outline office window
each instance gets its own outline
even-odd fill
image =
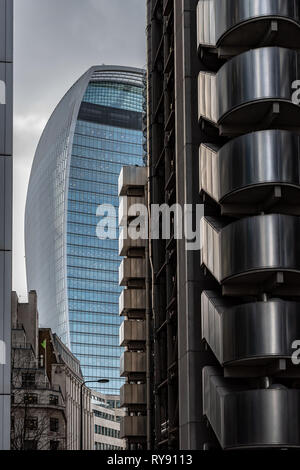
[[[27,404],[37,404],[38,402],[38,395],[36,394],[25,394],[24,397],[24,403]]]
[[[38,418],[34,417],[35,418],[30,417],[25,420],[25,429],[28,430],[32,431],[33,430],[37,430],[38,428]]]
[[[50,418],[50,431],[53,432],[58,432],[59,430],[59,419],[57,418]]]
[[[52,405],[57,405],[59,404],[59,400],[57,395],[52,395],[52,393],[49,397],[49,404]]]
[[[35,374],[33,373],[23,373],[22,376],[22,387],[25,388],[30,388],[35,386]]]

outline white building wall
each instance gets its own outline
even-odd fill
[[[124,440],[119,438],[120,428],[120,418],[125,415],[125,410],[118,407],[119,406],[111,407],[112,401],[116,404],[120,402],[120,397],[113,395],[107,395],[92,391],[92,398],[91,402],[93,413],[93,448],[96,450],[125,450],[126,444]],[[98,416],[99,413],[102,416]]]

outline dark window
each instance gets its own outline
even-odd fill
[[[30,451],[31,450],[37,450],[37,441],[33,440],[24,440],[24,450]]]
[[[56,395],[50,395],[49,398],[49,404],[52,405],[58,405],[59,403],[58,396]]]
[[[60,442],[59,441],[51,440],[50,443],[50,449],[51,451],[55,451],[59,450],[59,446]]]
[[[59,430],[59,419],[57,418],[50,418],[50,431],[54,432],[58,432]]]
[[[141,130],[142,126],[142,113],[134,111],[126,110],[99,105],[92,103],[82,102],[79,113],[78,119],[81,120],[105,125],[108,126],[120,127],[128,129]]]
[[[27,418],[25,421],[25,428],[28,430],[37,430],[38,426],[38,418]]]
[[[37,404],[38,402],[38,395],[36,394],[25,394],[24,397],[24,403],[29,404]]]
[[[33,373],[23,373],[22,376],[22,387],[25,388],[30,388],[35,386],[35,374]]]

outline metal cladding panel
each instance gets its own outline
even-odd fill
[[[300,335],[300,320],[299,316],[300,302],[277,300],[271,300],[267,302],[255,302],[237,305],[230,304],[213,292],[204,291],[202,295],[202,334],[210,346],[221,365],[237,362],[242,363],[258,362],[273,359],[285,358],[290,359],[293,352],[292,344]]]
[[[222,221],[211,217],[203,217],[201,221],[201,234],[202,232],[201,241],[202,245],[201,252],[201,263],[205,265],[220,283],[222,278],[221,265],[221,261],[222,255],[220,252],[221,246],[220,239],[222,231],[225,225]]]
[[[1,219],[0,228],[0,250],[7,251],[12,249],[12,156],[0,156],[0,221]]]
[[[208,45],[215,46],[217,41],[216,34],[216,5],[214,0],[199,0],[197,7],[197,37],[198,45]]]
[[[11,285],[12,271],[11,252],[0,251],[0,330],[1,352],[4,352],[4,357],[0,358],[0,396],[4,394],[10,394],[11,385],[10,384],[11,380],[10,371],[10,359],[11,337]]]
[[[268,389],[250,390],[242,386],[238,381],[221,377],[220,371],[211,367],[204,367],[203,372],[204,411],[223,449],[231,449],[247,447],[259,448],[270,447],[300,447],[300,425],[298,417],[300,410],[300,391],[288,389],[279,385],[274,385]]]
[[[217,122],[217,105],[216,100],[217,96],[217,92],[216,85],[217,87],[216,79],[216,75],[213,73],[204,72],[200,72],[198,78],[198,106],[199,118],[204,117],[212,122]]]
[[[270,101],[283,101],[289,105],[290,112],[290,116],[286,116],[282,111],[277,119],[276,123],[281,122],[295,127],[299,125],[300,121],[300,110],[298,105],[292,103],[292,90],[291,85],[296,78],[300,76],[300,57],[299,52],[283,48],[275,47],[265,47],[248,51],[237,56],[230,60],[222,66],[216,76],[217,105],[216,106],[216,120],[219,124],[223,122],[227,113],[230,114],[236,109],[250,104],[254,102],[256,107],[253,110],[253,116],[249,115],[249,109],[242,114],[238,114],[235,121],[230,123],[239,125],[241,118],[245,124],[252,120],[257,123],[260,117],[257,106],[257,102]],[[212,118],[208,114],[207,119]]]
[[[12,62],[13,58],[13,0],[0,0],[0,62]]]
[[[278,130],[268,130],[244,135],[234,139],[220,149],[218,154],[219,160],[220,199],[222,200],[225,196],[236,190],[252,185],[276,183],[284,183],[291,185],[300,186],[300,175],[299,171],[300,159],[300,139],[298,135],[288,131]]]
[[[13,128],[12,126],[13,118],[13,65],[10,63],[0,63],[0,155],[12,155],[12,138]]]
[[[300,247],[298,241],[300,230],[300,217],[278,214],[272,214],[259,216],[247,217],[236,222],[230,223],[206,216],[202,221],[202,242],[201,261],[211,272],[218,282],[224,283],[233,278],[242,277],[247,274],[256,276],[256,272],[281,271],[286,271],[299,276],[300,270]]]
[[[0,0],[0,450],[6,450],[10,449],[10,404],[11,382],[11,300],[12,278],[12,154],[13,124],[13,67],[12,63],[13,55],[13,0]]]
[[[256,45],[260,38],[264,37],[270,21],[275,19],[280,22],[279,29],[276,38],[282,46],[291,47],[296,47],[300,40],[300,8],[297,1],[267,0],[200,0],[197,7],[197,21],[198,45],[217,46],[231,45],[240,46],[247,46]],[[285,35],[286,31],[292,28],[294,35]]]
[[[289,270],[300,272],[300,248],[299,244],[300,222],[300,217],[273,214],[271,215],[259,216],[246,218],[228,225],[222,230],[220,238],[221,279],[223,281],[230,277],[251,271],[270,269]]]
[[[232,140],[219,149],[209,144],[201,144],[200,149],[200,188],[220,203],[232,202],[234,192],[234,201],[252,203],[255,197],[263,199],[264,195],[259,192],[253,193],[252,189],[257,186],[268,187],[272,184],[293,187],[288,200],[289,204],[296,204],[295,193],[300,190],[300,140],[299,135],[288,131],[280,130],[266,130],[243,135]]]
[[[10,432],[8,432],[10,429],[10,397],[9,395],[5,396],[0,396],[0,424],[1,422],[0,431],[0,449],[3,450],[9,450],[10,448]]]

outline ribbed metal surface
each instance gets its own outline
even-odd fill
[[[211,46],[239,46],[250,47],[256,46],[263,40],[269,40],[266,36],[270,27],[270,22],[276,20],[279,24],[275,36],[277,44],[286,47],[299,47],[300,41],[300,8],[297,0],[288,1],[276,0],[200,0],[197,9],[198,26],[197,30],[198,36],[198,45]]]
[[[300,230],[300,217],[272,214],[264,216],[249,217],[227,225],[221,224],[219,220],[207,217],[203,221],[203,239],[202,260],[219,282],[223,283],[233,279],[245,282],[259,282],[263,279],[257,273],[263,274],[267,271],[287,271],[299,280],[300,272],[300,247],[298,242]]]
[[[242,365],[254,365],[268,364],[271,360],[284,358],[290,360],[293,352],[292,343],[300,337],[300,303],[275,299],[264,302],[254,302],[235,304],[221,297],[216,292],[203,291],[201,301],[202,323],[202,335],[210,346],[221,365],[237,364]]]
[[[219,203],[224,204],[252,204],[257,203],[259,207],[263,208],[271,193],[272,187],[280,185],[284,192],[280,207],[282,211],[293,211],[299,214],[300,194],[300,140],[299,135],[288,131],[278,130],[267,130],[239,136],[220,148],[209,144],[201,144],[200,149],[200,189],[208,194]]]
[[[299,422],[300,406],[300,391],[288,389],[280,385],[273,384],[271,389],[253,389],[240,380],[223,379],[220,370],[210,367],[204,367],[203,372],[204,402],[203,407],[204,413],[209,420],[220,442],[223,449],[278,447],[298,447],[300,440],[300,426]]]
[[[207,343],[207,356],[200,353],[203,364],[203,410],[222,449],[300,447],[300,394],[298,382],[299,372],[292,362],[293,346],[300,336],[299,304],[300,286],[300,161],[299,148],[300,108],[294,98],[300,73],[300,5],[298,1],[278,0],[199,0],[197,11],[198,51],[200,62],[198,81],[198,118],[201,127],[199,157],[199,186],[206,216],[202,219],[201,234],[201,264],[199,288],[203,288],[201,298],[201,332],[203,341]],[[216,360],[221,364],[219,368],[206,367]]]
[[[237,134],[239,126],[244,125],[252,126],[293,128],[300,126],[300,108],[292,102],[292,84],[300,75],[299,52],[279,47],[265,47],[248,51],[238,55],[224,64],[216,75],[206,72],[200,72],[198,81],[199,101],[199,116],[219,124],[237,126]],[[280,103],[280,112],[272,122],[263,123],[273,103]]]

